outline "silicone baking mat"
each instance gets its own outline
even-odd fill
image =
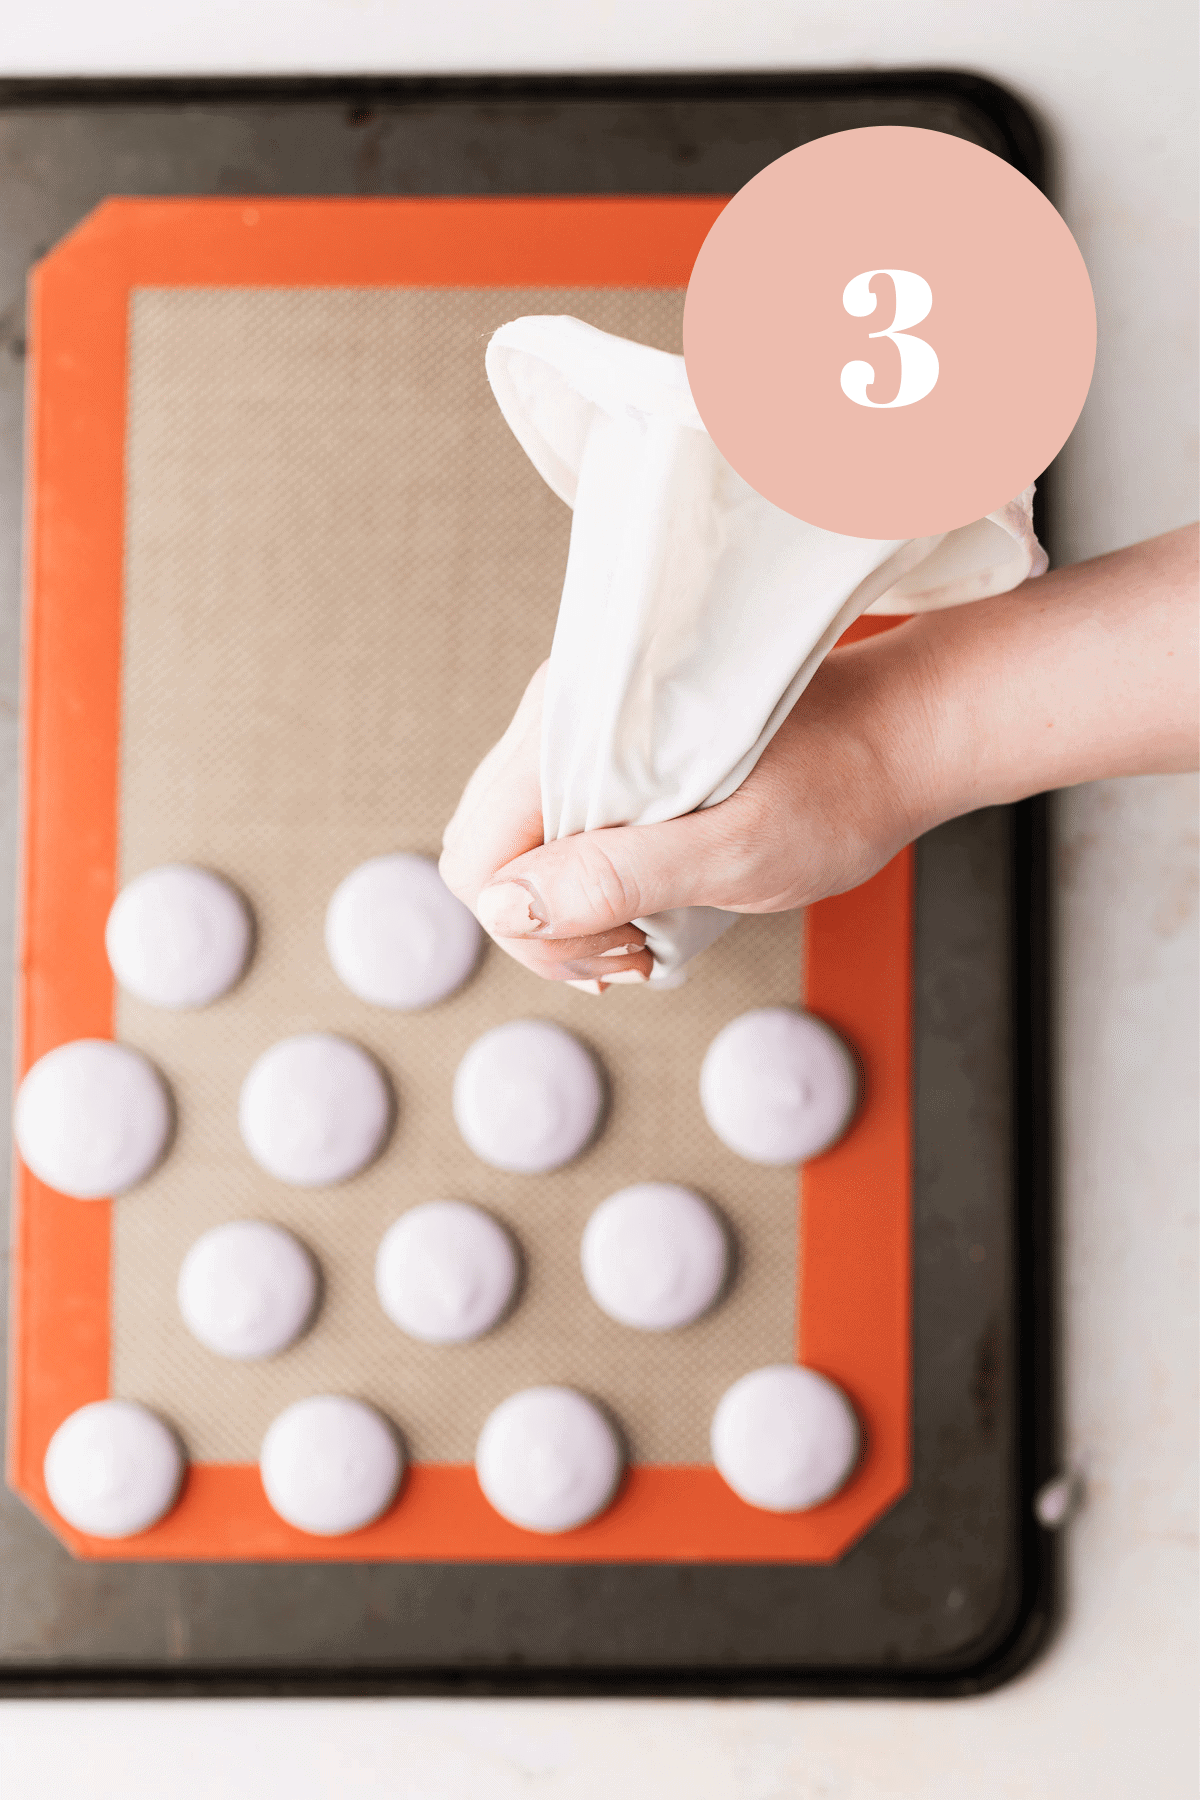
[[[682,285],[721,195],[803,134],[887,117],[959,130],[1011,155],[1017,114],[918,80],[913,91],[761,90],[738,103],[627,92],[365,92],[350,107],[296,94],[148,112],[115,96],[77,114],[103,142],[183,132],[216,184],[170,147],[179,186],[237,186],[233,201],[110,204],[46,258],[34,289],[28,636],[23,1056],[85,1031],[123,1035],[160,1060],[180,1098],[180,1140],[153,1182],[110,1208],[25,1191],[18,1209],[11,1470],[36,1507],[45,1437],[71,1407],[106,1390],[148,1400],[179,1424],[195,1462],[182,1505],[161,1528],[116,1550],[166,1563],[103,1578],[125,1600],[5,1649],[7,1660],[110,1668],[266,1669],[450,1680],[902,1681],[961,1678],[1029,1628],[1029,1531],[1020,1525],[1013,1200],[1008,826],[969,820],[922,846],[916,862],[916,1085],[909,1083],[912,859],[806,919],[743,921],[677,994],[584,997],[540,987],[494,952],[462,995],[418,1020],[379,1015],[338,989],[319,942],[325,899],[346,868],[382,847],[435,848],[442,819],[548,643],[569,522],[499,421],[481,372],[487,332],[517,311],[571,310],[607,328],[677,349]],[[731,1164],[699,1119],[694,1074],[711,1032],[747,1004],[799,996],[843,1028],[864,1055],[868,1103],[845,1145],[795,1179]],[[360,1039],[380,1055],[399,1093],[399,1128],[380,1166],[343,1190],[297,1199],[253,1170],[237,1139],[232,1106],[243,1065],[284,1031],[324,1025]],[[513,1013],[562,1018],[597,1048],[614,1088],[608,1131],[574,1169],[540,1184],[493,1177],[464,1154],[448,1122],[448,1074],[471,1036]],[[644,1351],[588,1307],[577,1270],[578,1231],[597,1198],[640,1173],[647,1155],[710,1194],[735,1227],[739,1278],[712,1320]],[[113,994],[98,935],[116,884],[168,855],[226,868],[253,898],[262,937],[249,981],[185,1030]],[[398,1351],[371,1293],[370,1264],[381,1229],[431,1181],[492,1206],[513,1223],[529,1257],[523,1303],[500,1333],[464,1354]],[[564,1540],[530,1542],[484,1506],[468,1462],[478,1420],[501,1394],[536,1379],[568,1379],[606,1399],[627,1432],[634,1468],[610,1515]],[[867,1421],[868,1457],[834,1504],[786,1521],[741,1506],[706,1464],[712,1401],[742,1368],[790,1354],[838,1376]],[[400,1504],[378,1527],[331,1546],[303,1539],[266,1509],[252,1458],[263,1423],[289,1399],[320,1385],[360,1392],[397,1419],[416,1462]],[[179,1255],[206,1224],[249,1213],[288,1221],[320,1254],[328,1288],[316,1331],[266,1371],[216,1367],[180,1330],[171,1297]],[[416,202],[275,203],[237,170],[286,163],[296,184],[322,131],[359,182],[410,144],[459,192]],[[471,200],[470,189],[530,186],[530,132],[578,189],[643,185],[644,197]],[[300,1628],[287,1563],[316,1553],[353,1561],[306,1575]],[[969,1084],[948,1117],[945,1054]],[[213,1559],[248,1557],[260,1567],[218,1578]],[[970,1273],[945,1286],[949,1245]]]
[[[155,1406],[182,1434],[192,1465],[180,1505],[158,1526],[129,1540],[87,1540],[44,1512],[80,1555],[182,1557],[822,1560],[838,1553],[906,1485],[909,1429],[909,859],[811,913],[803,984],[797,918],[742,921],[675,991],[589,997],[535,980],[496,952],[452,1001],[419,1015],[390,1015],[343,992],[321,947],[324,904],[345,872],[389,848],[433,851],[470,770],[499,735],[550,642],[566,550],[563,514],[498,416],[480,364],[489,332],[519,311],[571,311],[602,327],[678,349],[685,278],[719,202],[573,199],[109,202],[38,266],[32,288],[30,585],[21,1067],[68,1038],[114,1034],[151,1055],[168,1077],[179,1108],[175,1143],[160,1170],[119,1202],[71,1202],[18,1168],[14,1247],[13,1479],[44,1511],[41,1460],[64,1411],[109,1394]],[[711,1139],[698,1104],[698,1064],[717,1029],[752,1006],[792,1001],[802,998],[846,1032],[864,1064],[864,1102],[848,1137],[800,1176],[748,1165]],[[254,1057],[281,1036],[324,1027],[375,1052],[399,1091],[399,1123],[372,1169],[335,1191],[296,1194],[256,1172],[236,1133],[237,1090]],[[610,1106],[600,1141],[565,1171],[526,1178],[480,1169],[449,1114],[454,1067],[479,1033],[513,1016],[551,1017],[584,1033],[609,1076]],[[738,1272],[724,1302],[689,1330],[652,1337],[611,1324],[588,1300],[577,1264],[582,1225],[606,1194],[640,1179],[680,1180],[708,1194],[732,1225]],[[632,1466],[614,1504],[590,1526],[549,1538],[508,1526],[482,1500],[471,1462],[481,1423],[507,1393],[550,1380],[580,1387],[607,1405],[627,1436]],[[118,885],[163,861],[197,861],[226,873],[251,900],[259,931],[253,968],[231,996],[198,1014],[166,1012],[113,991],[102,927]],[[798,1359],[832,1376],[857,1406],[867,1448],[841,1494],[805,1514],[773,1515],[740,1503],[710,1467],[707,1426],[722,1392],[750,1368]],[[509,1224],[526,1257],[526,1287],[509,1320],[469,1347],[418,1347],[394,1332],[371,1293],[375,1246],[404,1204],[447,1195],[484,1202]],[[400,1426],[413,1462],[397,1505],[374,1526],[339,1539],[311,1538],[270,1511],[254,1465],[266,1425],[291,1400],[331,1390],[370,1399]],[[229,1364],[190,1341],[173,1300],[179,1261],[203,1228],[242,1215],[285,1223],[316,1250],[325,1282],[320,1318],[298,1346],[263,1366]]]

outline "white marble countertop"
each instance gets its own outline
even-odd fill
[[[14,1702],[0,1707],[0,1793],[4,1800],[200,1800],[214,1795],[414,1800],[687,1796],[689,1800],[1109,1800],[1182,1800],[1196,1793],[1197,1559],[1197,784],[1193,778],[1150,778],[1076,790],[1058,803],[1059,1075],[1068,1454],[1087,1476],[1088,1503],[1069,1531],[1067,1615],[1053,1645],[1029,1674],[995,1694],[959,1702]],[[1149,0],[1134,14],[1119,0],[879,0],[868,10],[822,0],[578,0],[570,7],[547,0],[447,0],[435,9],[397,0],[176,0],[170,8],[142,0],[46,0],[5,17],[0,74],[515,70],[927,66],[970,68],[1008,84],[1037,111],[1053,147],[1057,200],[1081,243],[1097,295],[1101,339],[1093,391],[1064,457],[1056,498],[1058,559],[1076,561],[1195,517],[1195,15],[1183,0]]]

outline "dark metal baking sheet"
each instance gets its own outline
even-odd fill
[[[384,1691],[957,1693],[992,1685],[1022,1667],[1046,1636],[1054,1610],[1053,1544],[1034,1524],[1031,1498],[1053,1467],[1047,1038],[1046,807],[1039,801],[954,822],[921,842],[917,867],[915,1035],[915,1467],[912,1491],[833,1567],[599,1566],[126,1565],[77,1563],[7,1490],[0,1497],[0,1692],[380,1692]],[[945,130],[978,142],[1042,182],[1040,142],[1029,116],[1009,94],[976,76],[923,74],[547,80],[0,84],[0,566],[5,904],[13,890],[24,277],[28,266],[106,195],[566,192],[733,192],[774,157],[816,136],[857,125],[895,123]]]

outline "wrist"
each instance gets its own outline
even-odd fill
[[[924,620],[912,620],[863,645],[867,693],[863,715],[879,777],[880,800],[896,844],[909,842],[954,814],[965,751],[963,727],[936,643],[923,628]]]

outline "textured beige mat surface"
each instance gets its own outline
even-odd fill
[[[199,861],[227,874],[252,901],[259,937],[250,974],[235,992],[201,1013],[163,1013],[120,995],[117,1034],[157,1060],[177,1095],[180,1125],[172,1154],[150,1181],[115,1205],[111,1391],[161,1408],[199,1461],[251,1461],[270,1418],[290,1401],[320,1390],[356,1393],[390,1414],[418,1460],[469,1461],[483,1417],[507,1392],[539,1381],[571,1382],[609,1404],[639,1461],[706,1461],[710,1413],[722,1389],[751,1366],[795,1357],[796,1175],[752,1168],[724,1150],[704,1124],[697,1093],[698,1064],[713,1033],[746,1007],[799,997],[801,928],[795,915],[743,921],[704,955],[684,988],[664,995],[612,990],[601,1000],[539,982],[493,949],[461,993],[424,1014],[394,1014],[361,1003],[338,983],[322,947],[324,908],[339,879],[364,858],[397,848],[435,853],[466,776],[506,723],[532,670],[549,651],[571,516],[540,480],[500,418],[484,378],[483,349],[492,328],[521,312],[571,312],[607,329],[678,351],[683,292],[531,290],[148,290],[135,295],[132,329],[122,748],[121,880],[165,860]],[[343,1187],[292,1190],[256,1169],[237,1134],[237,1091],[254,1056],[279,1037],[313,1028],[342,1032],[376,1053],[397,1091],[397,1128],[378,1163]],[[458,1138],[449,1107],[453,1069],[472,1040],[491,1025],[515,1016],[554,1018],[578,1032],[604,1063],[612,1099],[605,1133],[573,1166],[545,1177],[501,1175],[476,1160]],[[738,1262],[730,1293],[708,1319],[673,1335],[636,1334],[604,1318],[584,1290],[577,1251],[588,1213],[611,1190],[644,1178],[686,1182],[712,1198],[732,1225]],[[384,1317],[372,1288],[375,1246],[403,1209],[436,1196],[470,1199],[495,1211],[520,1240],[527,1270],[520,1305],[496,1331],[473,1345],[436,1349],[411,1342]],[[294,1349],[265,1364],[229,1364],[192,1341],[177,1315],[174,1283],[185,1250],[210,1225],[246,1215],[282,1222],[311,1246],[323,1267],[324,1299],[314,1327]]]

